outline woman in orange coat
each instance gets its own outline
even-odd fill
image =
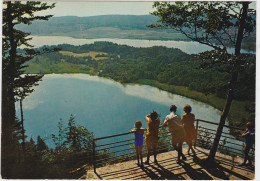
[[[190,105],[185,105],[183,108],[186,114],[183,114],[181,120],[183,124],[184,129],[186,133],[186,136],[184,140],[188,145],[188,154],[190,154],[190,150],[192,150],[193,154],[196,155],[195,151],[192,147],[192,140],[195,140],[196,138],[196,131],[194,125],[195,119],[195,115],[191,113],[192,108],[191,107]]]
[[[149,164],[149,159],[151,154],[150,152],[153,147],[154,159],[154,163],[157,164],[157,160],[156,158],[157,152],[157,148],[159,137],[158,137],[160,122],[160,118],[159,120],[157,112],[153,111],[152,112],[151,114],[146,116],[146,119],[148,123],[148,126],[147,131],[145,136],[147,151],[147,162],[146,160],[145,164]]]

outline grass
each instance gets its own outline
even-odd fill
[[[28,65],[30,66],[26,68],[26,72],[24,73],[30,73],[34,74],[41,73],[46,74],[55,73],[59,74],[60,73],[84,73],[93,75],[94,74],[94,70],[85,65],[63,62],[61,63],[49,65],[39,64],[32,63]]]
[[[93,59],[96,60],[100,60],[105,58],[107,57],[95,57],[98,55],[103,55],[107,56],[109,54],[105,52],[99,52],[91,51],[84,53],[75,53],[68,51],[59,51],[59,53],[62,53],[60,54],[65,55],[77,57],[85,57],[89,56]]]

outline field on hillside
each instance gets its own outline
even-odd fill
[[[86,57],[90,56],[92,59],[97,60],[105,59],[108,55],[108,53],[104,52],[99,52],[91,51],[84,53],[75,53],[68,51],[59,51],[62,55],[66,55],[76,57]]]

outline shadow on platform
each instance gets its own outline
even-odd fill
[[[235,177],[244,180],[249,180],[253,179],[246,176],[241,172],[246,172],[250,174],[254,174],[254,168],[240,167],[238,166],[238,162],[234,162],[234,158],[231,160],[216,156],[216,162],[209,165],[205,160],[207,157],[207,153],[197,149],[196,152],[197,156],[187,156],[187,160],[183,161],[178,164],[176,162],[176,157],[164,157],[164,159],[160,159],[156,165],[151,161],[150,165],[146,165],[142,168],[140,167],[127,164],[131,168],[124,168],[122,165],[120,169],[110,171],[106,170],[107,172],[100,174],[97,173],[98,178],[107,180],[111,179],[115,180],[119,179],[128,180],[143,180],[147,179],[156,180],[191,180],[189,179],[198,180],[213,180],[217,179],[228,180]]]

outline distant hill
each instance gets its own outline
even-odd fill
[[[75,38],[91,39],[104,38],[136,39],[157,40],[172,40],[191,41],[186,36],[174,30],[168,29],[155,29],[149,28],[146,26],[157,22],[158,17],[151,15],[99,15],[101,16],[82,17],[72,16],[54,17],[47,21],[37,21],[33,22],[30,26],[21,24],[17,26],[17,28],[26,32],[29,32],[33,35],[63,36],[67,36]],[[245,38],[242,47],[246,49],[255,50],[256,46],[256,32],[254,31],[249,37]]]
[[[118,28],[122,30],[138,30],[151,29],[145,26],[154,23],[156,23],[157,17],[150,15],[99,15],[101,16],[81,17],[72,16],[54,17],[47,21],[35,21],[32,25],[28,26],[24,25],[17,26],[22,30],[30,32],[33,34],[50,34],[56,32],[64,33],[68,32],[77,31],[83,31],[91,28],[104,27]]]

